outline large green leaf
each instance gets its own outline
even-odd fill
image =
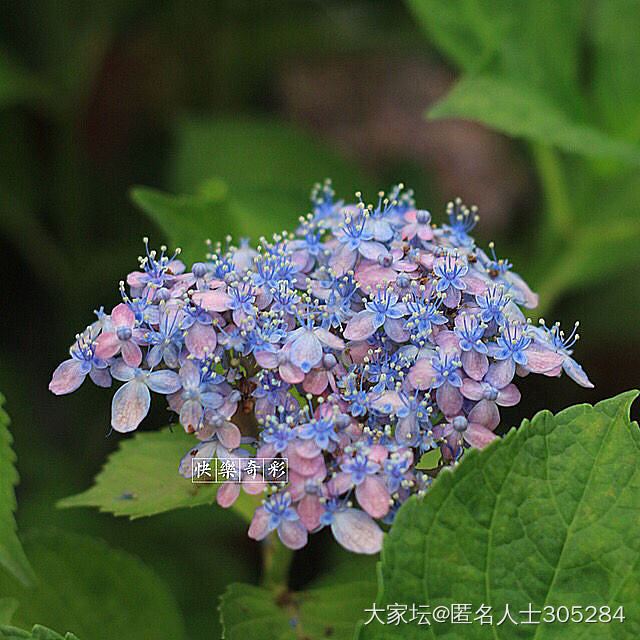
[[[36,579],[15,531],[17,527],[14,517],[16,506],[14,487],[18,481],[18,475],[14,465],[16,457],[11,447],[12,438],[8,428],[9,418],[3,408],[4,398],[0,393],[0,565],[9,571],[25,585],[32,585]]]
[[[212,503],[215,499],[216,483],[194,483],[178,474],[178,462],[198,442],[179,427],[172,430],[166,428],[157,432],[138,432],[134,437],[122,441],[118,450],[110,455],[103,469],[96,477],[94,486],[82,493],[64,499],[57,503],[59,507],[91,506],[118,516],[124,515],[134,519],[164,512],[173,509]]]
[[[6,598],[2,597],[4,598],[0,598],[0,625],[6,624],[10,623],[12,617],[18,607],[18,603],[15,599],[11,598]]]
[[[171,195],[151,188],[139,187],[131,190],[131,198],[144,212],[156,222],[165,235],[165,240],[175,247],[182,248],[183,258],[190,262],[203,261],[207,251],[206,240],[221,240],[225,234],[242,235],[242,229],[239,225],[240,220],[235,219],[230,212],[229,202],[227,198],[196,195]]]
[[[67,633],[63,636],[47,628],[40,625],[34,625],[30,632],[25,631],[12,626],[4,626],[0,625],[0,640],[79,640],[76,636],[70,632]]]
[[[10,107],[20,104],[29,103],[43,96],[45,92],[44,84],[32,73],[24,68],[10,57],[6,51],[0,50],[0,108]]]
[[[251,238],[255,243],[263,235],[270,238],[273,233],[297,227],[299,217],[310,210],[309,196],[312,185],[329,176],[342,194],[349,196],[357,190],[366,190],[370,183],[345,160],[298,129],[279,123],[266,120],[193,120],[185,121],[177,133],[177,149],[170,179],[172,187],[176,192],[190,195],[171,195],[147,188],[137,188],[132,191],[132,200],[158,224],[169,242],[181,246],[187,262],[201,260],[205,253],[205,239],[222,240],[227,236]]]
[[[94,640],[139,640],[144,637],[159,640],[179,640],[184,637],[183,622],[174,599],[159,577],[136,557],[109,547],[104,541],[63,531],[45,531],[27,535],[24,542],[40,580],[39,584],[34,590],[26,590],[9,578],[0,577],[0,592],[9,594],[21,602],[11,622],[18,627],[27,628],[39,623],[55,629],[73,630],[79,637]]]
[[[220,608],[224,640],[244,640],[248,638],[260,638],[264,640],[325,640],[351,640],[356,623],[365,607],[370,605],[375,593],[374,573],[367,581],[360,578],[355,581],[353,573],[350,578],[337,583],[317,587],[296,593],[276,593],[265,588],[239,583],[230,584],[221,599]]]
[[[58,501],[58,507],[95,507],[118,516],[124,515],[133,519],[165,512],[173,509],[213,504],[218,486],[216,483],[194,483],[178,474],[178,466],[181,459],[198,441],[179,427],[172,430],[166,428],[157,432],[139,432],[132,438],[123,440],[118,450],[110,455],[103,469],[96,477],[94,486],[84,492]],[[233,508],[246,519],[250,517],[255,505],[255,499],[242,492]]]
[[[447,607],[454,603],[471,603],[474,613],[481,604],[493,606],[494,625],[490,627],[474,623],[464,626],[464,638],[589,638],[640,638],[640,470],[640,434],[637,424],[629,421],[629,407],[639,392],[631,391],[592,406],[578,404],[556,415],[545,410],[483,451],[468,451],[456,471],[441,474],[423,501],[412,497],[399,511],[383,547],[377,607],[398,603]],[[530,602],[537,611],[547,606],[597,606],[624,607],[625,622],[523,625],[496,625],[508,604],[517,622]],[[448,623],[417,627],[416,622],[391,626],[374,623],[359,626],[359,639],[407,638],[424,637],[462,638],[461,626]]]
[[[464,71],[473,72],[490,69],[494,73],[515,79],[526,78],[528,85],[542,89],[579,112],[578,85],[578,57],[581,20],[584,5],[578,0],[556,0],[552,3],[539,2],[539,0],[493,0],[489,2],[481,0],[406,0],[430,40],[448,58]]]
[[[172,188],[179,193],[196,193],[204,183],[216,177],[228,185],[230,194],[250,203],[251,197],[263,192],[272,195],[279,193],[294,199],[298,206],[284,214],[295,223],[296,217],[309,209],[308,198],[312,185],[328,177],[332,178],[338,193],[349,197],[357,190],[365,191],[370,185],[364,175],[338,154],[299,129],[279,122],[266,119],[189,119],[182,123],[176,134],[177,147],[173,166],[169,176]],[[261,209],[268,202],[256,202],[256,217],[283,213]],[[288,220],[279,219],[280,224]],[[280,230],[279,225],[273,230]]]
[[[640,58],[640,2],[636,0],[605,0],[593,4],[593,23],[589,33],[593,40],[594,48],[593,73],[593,99],[599,111],[604,125],[613,132],[628,139],[640,142],[640,76],[637,72],[637,65]]]
[[[552,145],[564,151],[593,157],[613,159],[640,166],[640,147],[611,137],[595,128],[574,121],[550,101],[544,94],[509,80],[490,77],[469,77],[460,81],[447,96],[430,109],[427,115],[429,119],[459,118],[477,121],[512,136]]]
[[[590,287],[610,277],[616,273],[640,264],[640,257],[637,251],[640,240],[640,219],[634,220],[614,220],[613,222],[587,225],[577,230],[568,246],[554,255],[552,264],[546,274],[541,274],[537,279],[538,283],[537,290],[540,296],[540,306],[534,312],[539,316],[544,315],[556,302],[559,296],[567,291]],[[629,281],[624,285],[629,288]]]

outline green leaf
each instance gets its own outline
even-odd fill
[[[168,242],[175,247],[180,247],[184,256],[192,262],[204,259],[207,251],[206,239],[221,239],[221,234],[242,234],[230,211],[229,203],[223,198],[187,195],[175,196],[151,188],[139,187],[131,190],[131,198],[146,214],[156,222],[165,235]]]
[[[47,628],[40,625],[34,625],[30,633],[29,632],[10,626],[0,626],[0,640],[18,640],[22,639],[27,640],[79,640],[76,636],[69,632],[63,636]]]
[[[616,134],[636,142],[640,142],[640,76],[637,72],[637,62],[640,58],[640,38],[636,37],[640,30],[640,3],[636,0],[615,0],[608,2],[598,2],[593,5],[593,24],[588,33],[593,40],[594,50],[593,73],[593,99],[602,119],[603,125]]]
[[[415,468],[420,469],[432,469],[438,467],[439,462],[442,456],[439,448],[435,448],[423,454]]]
[[[4,398],[0,393],[0,564],[25,585],[29,586],[34,584],[35,576],[18,538],[16,532],[17,526],[13,515],[17,505],[14,490],[19,478],[14,465],[16,457],[11,447],[12,438],[8,428],[9,418],[3,408]]]
[[[526,78],[528,85],[545,91],[576,111],[580,111],[578,72],[583,5],[579,0],[555,0],[552,4],[531,0],[492,0],[488,2],[481,0],[406,0],[428,38],[438,49],[464,71],[476,73],[490,68],[492,73],[514,79]]]
[[[220,609],[224,640],[244,640],[248,638],[260,638],[264,640],[321,640],[330,638],[334,640],[351,640],[357,620],[366,606],[370,606],[375,593],[375,583],[371,580],[354,581],[352,573],[351,580],[313,588],[299,593],[277,593],[261,587],[237,583],[229,585],[220,602]]]
[[[34,590],[28,591],[9,578],[0,577],[0,592],[9,594],[21,603],[13,618],[13,625],[28,629],[36,622],[55,629],[72,629],[79,637],[94,640],[139,640],[144,637],[159,640],[179,640],[184,638],[183,622],[174,599],[159,577],[136,557],[122,551],[111,548],[103,541],[62,531],[34,532],[25,537],[24,543],[37,574],[42,578]],[[48,638],[34,632],[34,638]]]
[[[629,419],[630,405],[639,392],[630,391],[595,405],[576,405],[554,415],[545,410],[482,451],[468,451],[457,469],[440,475],[424,499],[411,498],[401,507],[383,547],[377,607],[396,602],[434,606],[471,603],[475,611],[482,603],[491,606],[499,621],[507,603],[517,620],[531,602],[534,609],[553,606],[624,606],[625,622],[519,625],[517,638],[640,638],[640,458],[640,430]],[[359,639],[417,638],[416,622],[392,627],[375,623],[359,625]],[[495,617],[493,626],[464,625],[464,638],[513,639],[516,628],[509,622],[497,627]],[[461,638],[460,625],[444,623],[421,628],[420,637]]]
[[[61,508],[78,507],[98,507],[101,512],[110,512],[117,516],[128,516],[131,520],[180,508],[211,504],[215,502],[215,494],[219,485],[215,483],[195,483],[179,474],[178,468],[181,458],[198,443],[192,435],[186,434],[179,426],[172,430],[168,428],[155,432],[137,432],[134,437],[122,441],[118,450],[110,455],[101,472],[96,476],[94,485],[84,492],[60,500],[56,505]],[[258,499],[242,492],[231,508],[248,522],[251,518]]]
[[[564,151],[593,157],[619,160],[636,166],[640,165],[640,147],[611,137],[595,128],[574,121],[559,109],[541,93],[508,80],[489,77],[469,77],[460,81],[447,96],[430,109],[427,115],[428,119],[457,118],[473,120],[514,137],[519,137],[555,146]]]
[[[12,598],[0,598],[0,625],[9,623],[18,606],[18,602]]]
[[[203,259],[205,254],[205,239],[222,240],[228,235],[251,238],[255,242],[262,236],[270,238],[273,233],[294,228],[298,223],[298,217],[310,211],[309,195],[313,184],[330,176],[341,193],[348,195],[371,186],[369,182],[346,161],[297,129],[267,120],[188,120],[177,133],[178,144],[171,182],[174,190],[190,195],[171,195],[147,188],[135,188],[131,194],[133,201],[160,226],[167,241],[182,248],[187,263]]]
[[[637,251],[640,240],[640,219],[633,220],[616,220],[578,227],[566,249],[556,253],[554,261],[545,274],[538,277],[539,284],[537,288],[541,303],[534,313],[541,317],[546,313],[563,293],[580,288],[590,287],[627,268],[640,264],[640,256]]]
[[[170,174],[171,186],[176,192],[195,193],[210,179],[218,178],[228,185],[230,194],[243,200],[247,206],[262,192],[266,195],[290,198],[299,205],[284,213],[287,219],[281,219],[274,229],[279,231],[280,224],[292,220],[288,225],[295,224],[297,216],[309,210],[309,194],[313,184],[327,177],[332,177],[337,192],[349,196],[359,189],[364,191],[371,186],[364,176],[347,161],[298,128],[268,119],[193,119],[182,122],[176,134],[177,145],[174,164]],[[257,217],[273,215],[268,200],[256,203]]]
[[[178,466],[181,459],[197,442],[192,435],[186,434],[180,426],[172,430],[168,428],[155,432],[137,432],[134,437],[122,441],[118,450],[111,454],[102,470],[96,477],[94,486],[82,493],[65,498],[58,502],[57,507],[98,507],[100,511],[112,513],[117,516],[128,516],[133,519],[165,512],[173,509],[214,503],[218,485],[214,483],[194,483],[178,474]]]
[[[35,75],[28,71],[11,59],[5,51],[0,51],[0,108],[5,108],[14,106],[18,104],[27,103],[39,98],[44,94],[44,87],[42,83]]]

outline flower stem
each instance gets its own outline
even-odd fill
[[[288,580],[290,567],[293,556],[293,551],[284,545],[273,532],[263,541],[262,554],[262,586],[277,591],[286,590],[288,586]]]
[[[556,238],[565,239],[570,238],[573,219],[572,205],[566,188],[566,184],[561,161],[556,150],[547,145],[534,143],[532,147],[533,156],[536,164],[546,200],[548,226]]]

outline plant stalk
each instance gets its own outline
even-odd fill
[[[288,581],[290,567],[294,552],[282,543],[273,531],[263,542],[262,553],[262,586],[275,591],[285,591],[288,587]]]

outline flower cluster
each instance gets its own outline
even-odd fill
[[[295,549],[305,546],[309,534],[328,526],[339,543],[353,552],[374,553],[381,549],[382,525],[391,523],[399,506],[412,494],[422,495],[440,469],[453,465],[468,447],[482,448],[495,439],[502,407],[518,404],[521,395],[514,381],[533,372],[557,377],[563,370],[581,386],[593,386],[571,355],[576,331],[566,338],[558,326],[531,326],[520,309],[536,307],[537,297],[507,261],[478,249],[470,233],[478,221],[477,211],[457,200],[448,204],[446,225],[434,226],[429,211],[416,209],[411,193],[400,185],[371,205],[336,201],[329,181],[312,190],[313,212],[302,218],[295,233],[278,233],[255,249],[246,242],[211,246],[205,262],[195,263],[188,272],[177,254],[147,250],[139,265],[120,285],[122,301],[107,315],[100,309],[97,320],[78,336],[68,359],[55,370],[49,389],[58,395],[76,390],[87,375],[101,387],[122,381],[113,398],[111,425],[118,432],[134,431],[149,411],[151,391],[164,395],[183,427],[199,441],[178,466],[185,477],[193,475],[191,459],[288,459],[288,483],[283,487],[260,477],[257,483],[222,482],[217,491],[217,502],[227,508],[237,499],[241,489],[265,495],[249,527],[249,537],[260,540],[275,530],[285,545]],[[421,456],[436,449],[437,467],[419,470]]]

